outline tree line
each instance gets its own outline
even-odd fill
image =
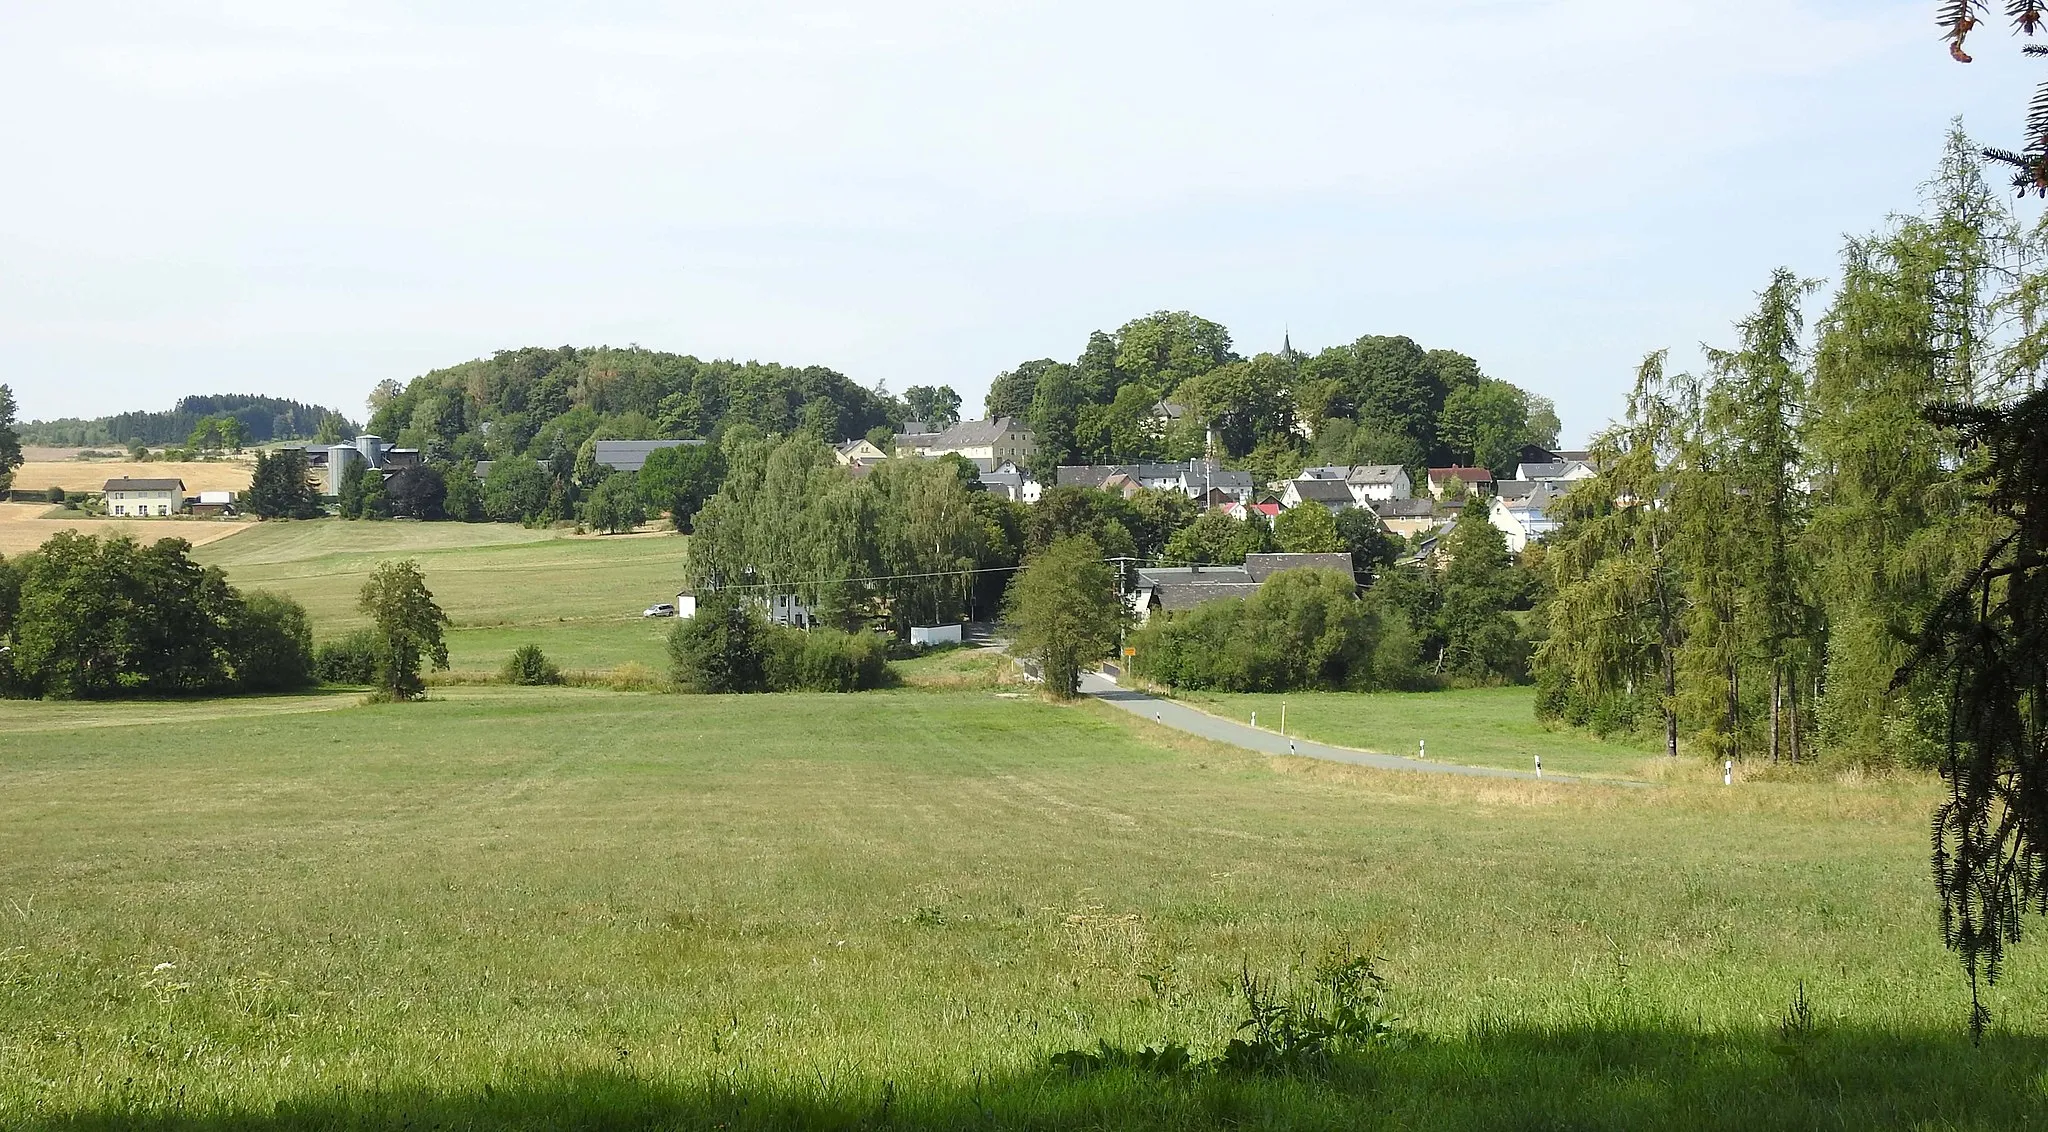
[[[1537,652],[1541,713],[1577,720],[1656,719],[1673,755],[1682,742],[1710,757],[1932,766],[1944,757],[1946,675],[1929,668],[1900,680],[1918,629],[1953,586],[2011,526],[1981,487],[1988,448],[1928,408],[1990,409],[2038,386],[2045,339],[2038,318],[2048,229],[2026,228],[1984,183],[1974,148],[1957,130],[1925,192],[1925,211],[1845,243],[1837,285],[1809,334],[1805,313],[1819,285],[1783,269],[1773,274],[1730,349],[1710,351],[1705,375],[1669,374],[1661,352],[1642,363],[1622,417],[1593,443],[1601,474],[1569,492],[1546,554],[1553,594],[1544,606],[1548,635]]]
[[[375,685],[384,699],[415,699],[424,692],[423,668],[448,666],[441,628],[448,620],[431,598],[416,562],[387,562],[376,569],[360,594],[359,606],[374,626],[353,640],[314,651],[311,623],[302,605],[281,593],[237,590],[219,568],[197,564],[185,539],[167,538],[146,546],[126,535],[94,536],[63,530],[26,555],[0,561],[0,697],[80,699],[295,691],[322,681]]]
[[[223,428],[230,429],[237,443],[265,443],[279,440],[327,438],[331,443],[354,433],[355,425],[333,409],[270,396],[229,394],[182,397],[169,411],[131,411],[98,418],[67,418],[30,422],[19,429],[25,443],[55,447],[176,445],[218,436]]]

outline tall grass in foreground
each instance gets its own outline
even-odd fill
[[[1924,871],[1924,818],[1933,793],[1912,782],[1614,788],[1455,781],[1243,755],[1088,706],[921,688],[850,696],[625,696],[595,690],[451,685],[424,704],[322,711],[302,696],[195,717],[191,703],[91,705],[92,716],[0,703],[0,1127],[192,1129],[427,1127],[1274,1128],[2013,1127],[2044,1119],[2044,964],[2030,945],[1997,990],[2000,1028],[1979,1051],[1965,1037],[1960,980],[1936,940]],[[1051,1060],[1062,1051],[1179,1043],[1200,1061],[1241,1036],[1243,972],[1299,987],[1332,950],[1380,956],[1391,1038],[1342,1053],[1322,1075],[1184,1074],[1109,1066],[1077,1077]]]

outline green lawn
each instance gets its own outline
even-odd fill
[[[350,697],[84,705],[0,703],[0,1128],[631,1127],[2008,1128],[2048,1119],[2047,964],[2027,945],[1991,998],[2001,1026],[1981,1051],[1965,1039],[1963,983],[1935,936],[1925,857],[1926,784],[1610,787],[1454,780],[1255,757],[1177,737],[1098,705],[1064,708],[983,690],[913,690],[852,696],[695,697],[456,686],[424,704],[318,710]],[[1323,1082],[1062,1075],[1046,1057],[1102,1037],[1218,1048],[1237,1018],[1226,986],[1242,966],[1291,978],[1332,949],[1380,954],[1405,1040]],[[1801,982],[1814,1015],[1811,1032],[1781,1035],[1780,1021]]]
[[[1280,731],[1284,704],[1287,731],[1304,738],[1378,752],[1416,756],[1424,739],[1430,760],[1531,771],[1539,754],[1545,770],[1577,774],[1628,776],[1662,753],[1661,736],[1614,736],[1603,740],[1579,729],[1546,726],[1533,716],[1534,690],[1528,687],[1470,689],[1435,693],[1294,693],[1276,695],[1182,692],[1175,696],[1192,706],[1246,723],[1256,710],[1260,727]]]
[[[603,670],[631,661],[666,671],[665,634],[674,621],[640,618],[641,609],[673,598],[682,578],[687,539],[677,536],[577,536],[504,524],[315,521],[265,523],[217,544],[196,548],[195,559],[222,567],[238,588],[275,590],[304,603],[320,640],[366,625],[355,604],[365,578],[381,561],[409,557],[420,561],[430,589],[453,623],[448,635],[451,667],[459,672],[495,671],[520,644],[536,643],[564,669]]]

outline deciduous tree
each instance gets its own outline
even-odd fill
[[[380,643],[378,682],[381,693],[394,700],[416,699],[424,695],[423,665],[430,664],[436,670],[448,668],[448,653],[442,629],[450,620],[433,599],[417,560],[386,561],[376,568],[362,589],[357,607],[371,618]]]
[[[1071,699],[1078,693],[1080,673],[1087,664],[1111,654],[1126,622],[1126,608],[1118,595],[1114,576],[1093,540],[1083,537],[1059,539],[1029,562],[1010,589],[1007,616],[1016,649],[1039,660],[1047,689],[1058,699]]]

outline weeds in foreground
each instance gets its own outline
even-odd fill
[[[1392,1043],[1396,1018],[1386,1009],[1386,985],[1372,958],[1345,955],[1325,961],[1308,983],[1283,996],[1274,980],[1254,974],[1247,965],[1241,968],[1235,989],[1246,1015],[1220,1053],[1197,1062],[1185,1045],[1173,1041],[1134,1050],[1099,1039],[1095,1050],[1068,1050],[1052,1056],[1051,1063],[1075,1076],[1116,1069],[1167,1075],[1198,1073],[1314,1079],[1328,1078],[1341,1056],[1361,1054]]]

